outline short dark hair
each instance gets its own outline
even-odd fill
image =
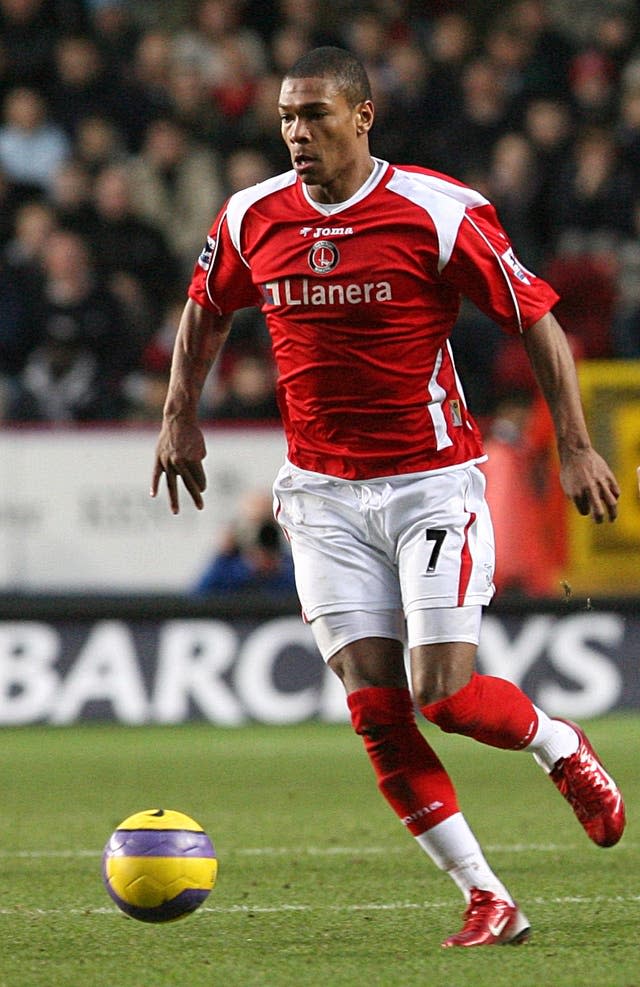
[[[316,77],[333,79],[336,83],[339,92],[343,93],[352,107],[366,100],[372,100],[370,81],[364,67],[358,58],[348,50],[332,46],[323,46],[311,50],[300,57],[286,73],[284,78],[305,78]]]

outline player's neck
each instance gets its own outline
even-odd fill
[[[348,201],[365,183],[371,175],[375,166],[374,159],[368,156],[357,167],[346,170],[329,183],[325,185],[308,185],[307,188],[310,198],[321,204],[329,205]]]

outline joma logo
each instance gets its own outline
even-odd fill
[[[336,236],[353,235],[354,231],[352,227],[318,227],[314,228],[307,226],[300,228],[300,235],[306,238],[311,234],[314,239],[318,239],[322,237]]]

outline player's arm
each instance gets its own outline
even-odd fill
[[[162,473],[166,476],[170,507],[174,514],[179,513],[178,476],[182,480],[196,507],[201,510],[203,506],[202,494],[207,484],[202,462],[206,454],[204,439],[198,423],[198,404],[206,378],[229,332],[232,316],[221,316],[188,298],[182,314],[174,347],[170,378],[157,447],[151,486],[151,496],[156,497]]]
[[[606,462],[592,447],[586,425],[574,360],[564,332],[553,315],[548,312],[523,333],[524,344],[538,382],[552,414],[560,460],[560,480],[565,493],[572,498],[580,513],[591,516],[599,524],[607,517],[611,522],[617,517],[617,502],[620,492],[616,479]]]

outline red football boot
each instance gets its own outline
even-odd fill
[[[582,729],[571,721],[563,720],[577,732],[579,739],[579,747],[575,753],[557,761],[549,776],[571,807],[590,839],[601,847],[613,846],[621,839],[625,826],[625,809],[621,793],[614,781],[605,770]]]
[[[460,932],[450,936],[442,942],[442,947],[469,947],[487,945],[523,944],[529,939],[530,931],[529,922],[516,904],[510,904],[489,891],[472,888],[470,902],[464,914],[464,925]]]

